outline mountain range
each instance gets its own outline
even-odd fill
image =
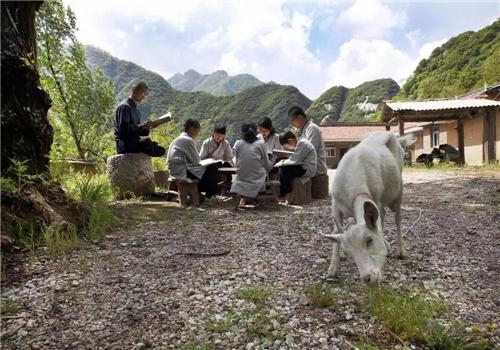
[[[248,88],[265,84],[251,74],[241,74],[233,76],[229,76],[227,72],[223,70],[219,70],[210,74],[203,74],[191,69],[182,74],[183,73],[177,73],[166,81],[173,87],[178,90],[187,92],[202,91],[209,93],[216,96],[225,96],[237,94]]]
[[[160,75],[141,67],[134,63],[116,58],[101,49],[91,46],[85,46],[87,63],[91,69],[99,68],[114,83],[116,100],[119,101],[127,97],[133,84],[137,81],[141,80],[146,82],[150,89],[148,97],[138,106],[143,116],[159,116],[166,113],[168,109],[173,110],[174,121],[181,124],[188,118],[198,118],[203,126],[202,136],[208,135],[216,122],[225,122],[228,128],[227,136],[231,141],[239,137],[241,124],[245,121],[255,121],[264,116],[270,117],[279,131],[288,127],[287,110],[294,105],[298,105],[306,109],[310,106],[311,100],[301,93],[296,87],[272,83],[264,84],[246,89],[236,95],[224,96],[215,96],[202,91],[190,92],[176,90]]]

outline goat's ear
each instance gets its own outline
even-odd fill
[[[379,214],[378,210],[374,203],[370,201],[365,201],[363,205],[364,213],[364,217],[366,225],[370,230],[375,231],[376,231],[377,227],[377,225],[376,225]]]

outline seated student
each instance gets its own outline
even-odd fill
[[[236,179],[231,188],[231,192],[236,193],[241,196],[239,206],[244,206],[249,202],[253,202],[257,196],[259,192],[264,191],[267,174],[272,166],[269,161],[266,151],[264,143],[258,142],[256,125],[252,123],[246,123],[242,125],[242,139],[237,141],[234,146],[234,150],[236,162]]]
[[[267,117],[264,117],[259,120],[258,125],[259,129],[259,133],[257,137],[263,142],[264,142],[267,154],[270,156],[270,159],[274,160],[273,154],[273,150],[276,149],[282,150],[282,147],[279,140],[279,134],[276,133],[272,123],[271,119]]]
[[[214,129],[212,136],[204,141],[201,147],[200,154],[199,152],[200,159],[212,158],[216,160],[222,160],[223,162],[222,166],[229,167],[233,167],[233,151],[229,143],[225,138],[226,130],[226,126],[222,124],[217,124]]]
[[[170,176],[177,180],[195,179],[199,181],[198,188],[198,192],[205,192],[207,199],[214,198],[218,191],[217,180],[217,176],[218,168],[216,163],[205,167],[200,164],[200,158],[195,146],[194,140],[198,139],[200,132],[200,125],[198,121],[193,119],[187,119],[184,125],[184,132],[171,143],[168,150],[167,159]]]
[[[290,158],[279,162],[281,171],[280,178],[280,194],[282,198],[288,193],[292,192],[293,180],[297,177],[313,177],[316,172],[317,164],[317,155],[314,146],[308,141],[303,138],[298,140],[292,132],[288,131],[280,137],[280,142],[285,149],[294,151]]]
[[[314,176],[317,176],[327,174],[327,165],[326,160],[325,147],[320,129],[312,120],[307,118],[303,109],[297,106],[293,106],[288,112],[289,121],[295,128],[300,129],[299,138],[308,140],[315,148],[317,155],[317,168]]]

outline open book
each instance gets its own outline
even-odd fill
[[[208,158],[200,161],[200,165],[204,166],[208,166],[212,164],[219,163],[223,163],[223,161],[221,160],[217,160],[212,158]]]
[[[298,165],[303,165],[303,163],[302,162],[298,162],[290,161],[289,159],[285,159],[276,163],[274,166],[275,167],[293,166]]]
[[[158,126],[168,122],[172,120],[171,113],[169,112],[155,120],[146,121],[138,126],[148,126],[152,128],[158,127]]]
[[[273,149],[273,156],[275,156],[277,158],[290,158],[290,156],[295,152],[290,151],[275,149]]]

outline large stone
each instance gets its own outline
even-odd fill
[[[160,188],[168,190],[169,188],[169,172],[167,171],[155,171],[154,173],[154,177],[155,185]]]
[[[154,176],[151,159],[149,156],[143,153],[130,153],[128,154],[120,154],[112,156],[107,159],[107,172],[112,185],[117,187],[121,197],[127,196],[132,193],[137,196],[139,196],[154,192]]]

